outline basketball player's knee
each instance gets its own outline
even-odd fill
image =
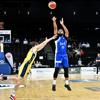
[[[53,78],[57,78],[58,75],[56,71],[53,76]]]
[[[57,78],[60,68],[57,68],[56,66],[54,73],[53,78]]]
[[[19,78],[17,77],[13,77],[13,80],[17,82],[19,81]]]
[[[57,70],[55,70],[53,77],[56,78],[57,78],[59,71]]]
[[[67,78],[69,77],[68,73],[64,72],[64,77]]]
[[[68,68],[64,68],[64,77],[67,78],[69,77],[68,72]]]

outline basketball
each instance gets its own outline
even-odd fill
[[[53,10],[54,9],[56,8],[56,2],[55,1],[51,1],[48,3],[48,7]]]

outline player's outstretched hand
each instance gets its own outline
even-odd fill
[[[51,38],[54,39],[58,38],[57,37],[57,35],[55,35]]]
[[[57,18],[55,16],[51,19],[54,21],[56,21]]]
[[[64,20],[63,17],[60,21],[60,24],[63,25],[64,24]]]

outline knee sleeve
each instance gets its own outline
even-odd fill
[[[57,78],[60,68],[55,68],[55,69],[54,73],[53,78]]]
[[[69,77],[68,70],[68,68],[64,68],[64,77],[67,78]]]

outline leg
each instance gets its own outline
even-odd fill
[[[16,84],[14,90],[11,95],[12,98],[14,96],[12,95],[16,93],[15,92],[18,88],[20,85],[25,85],[25,79],[26,79],[30,69],[31,69],[31,66],[34,60],[34,56],[35,58],[34,54],[30,54],[32,53],[31,50],[32,49],[30,49],[27,55],[27,56],[21,65],[19,69],[18,76],[18,77],[12,79],[16,81]],[[31,55],[31,56],[30,57],[30,55]],[[22,78],[23,78],[23,79],[22,80]],[[14,99],[14,100],[15,100],[16,99]],[[13,99],[12,99],[12,100],[13,100]]]
[[[54,75],[53,74],[53,79],[52,90],[55,91],[56,91],[56,81],[60,68],[55,68]]]
[[[12,100],[16,100],[16,92],[18,89],[20,85],[24,85],[24,80],[17,77],[11,77],[7,79],[12,80],[16,82],[16,84],[12,92],[11,91],[10,99]]]
[[[64,73],[65,81],[69,80],[68,68],[64,68]],[[69,84],[67,81],[66,84]]]
[[[69,85],[69,79],[68,68],[66,68],[68,67],[64,68],[64,73],[65,81],[65,85],[64,85],[70,92],[71,90],[71,89]]]

